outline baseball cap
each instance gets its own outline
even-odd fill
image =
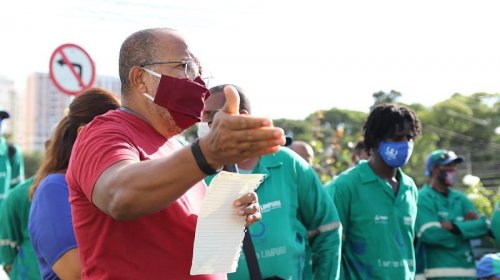
[[[457,163],[461,163],[464,161],[464,157],[458,156],[452,151],[444,150],[445,149],[440,149],[435,151],[434,151],[429,155],[427,159],[426,164],[425,176],[430,176],[430,170],[433,168],[437,166],[446,165],[452,163],[452,162]]]
[[[498,254],[487,254],[483,256],[477,264],[476,268],[477,278],[485,278],[493,276],[500,277],[500,253],[496,253]]]
[[[7,111],[0,109],[0,120],[9,118],[10,116],[10,115]]]

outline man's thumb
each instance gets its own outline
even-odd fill
[[[227,113],[230,114],[239,114],[239,112],[240,100],[239,95],[235,87],[231,85],[226,85],[224,88],[225,100],[226,98],[225,104],[222,110]]]

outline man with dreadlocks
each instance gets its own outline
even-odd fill
[[[374,108],[369,115],[364,126],[364,140],[366,149],[372,155],[369,159],[342,173],[328,186],[328,190],[333,196],[334,202],[338,209],[341,222],[344,228],[341,267],[341,279],[413,279],[415,272],[415,257],[413,245],[415,220],[417,212],[417,201],[418,193],[414,181],[402,172],[401,168],[407,163],[411,155],[413,146],[413,139],[421,133],[421,127],[420,122],[413,111],[405,107],[392,104],[383,104]]]

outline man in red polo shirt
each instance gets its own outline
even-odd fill
[[[206,187],[202,179],[209,174],[213,174],[225,164],[264,154],[276,152],[285,141],[282,129],[274,128],[270,119],[237,115],[239,103],[237,93],[231,88],[226,89],[228,100],[222,114],[217,115],[208,134],[188,146],[182,146],[174,137],[200,120],[205,100],[209,93],[202,78],[201,67],[185,41],[179,33],[170,29],[149,29],[136,32],[127,38],[121,46],[119,68],[122,85],[122,109],[110,112],[96,119],[82,130],[75,144],[67,173],[75,232],[82,262],[82,277],[88,279],[225,279],[226,275],[189,275],[197,216]],[[261,218],[256,193],[249,193],[234,201],[235,215],[246,216],[246,223],[252,223]]]

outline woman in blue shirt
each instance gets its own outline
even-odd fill
[[[65,177],[66,170],[68,166],[72,148],[78,134],[78,130],[90,122],[97,116],[118,108],[120,104],[116,95],[106,90],[98,88],[92,88],[80,94],[71,102],[68,112],[59,123],[48,145],[45,157],[36,175],[30,190],[30,196],[32,203],[28,227],[43,279],[80,279],[80,261],[72,223],[68,187]]]

